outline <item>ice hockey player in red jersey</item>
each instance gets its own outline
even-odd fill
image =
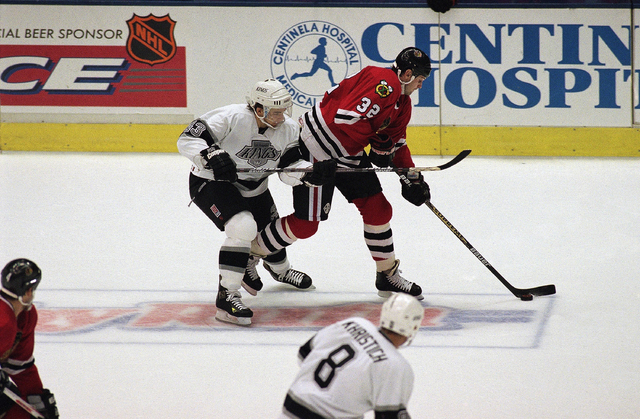
[[[391,68],[369,66],[342,81],[325,93],[323,99],[300,118],[301,126],[300,146],[304,157],[311,162],[335,159],[340,167],[370,167],[371,163],[380,167],[415,167],[406,140],[406,129],[411,117],[412,108],[410,94],[421,88],[424,80],[430,75],[431,65],[429,57],[417,48],[409,47],[400,52]],[[294,187],[294,214],[275,220],[260,232],[252,247],[254,254],[269,254],[291,244],[298,239],[308,238],[316,233],[319,222],[328,219],[334,188],[338,189],[346,199],[357,207],[363,219],[365,242],[376,265],[376,286],[381,297],[388,297],[394,292],[405,292],[422,300],[422,290],[420,286],[400,276],[399,262],[396,258],[391,227],[392,207],[383,194],[380,182],[375,172],[356,173],[337,172],[333,182],[314,188]],[[430,189],[420,173],[411,173],[410,184],[401,183],[402,196],[410,202],[418,206],[430,199]],[[371,147],[369,155],[364,152],[367,146]]]
[[[417,299],[405,293],[396,293],[385,302],[382,307],[379,329],[366,319],[354,317],[337,322],[321,330],[299,349],[300,370],[289,389],[284,402],[281,419],[297,419],[362,418],[366,412],[375,411],[375,418],[394,419],[410,419],[407,407],[413,389],[414,375],[410,365],[397,350],[402,346],[409,345],[419,330],[424,314],[424,309]]]
[[[44,389],[38,370],[34,362],[34,335],[38,317],[36,309],[33,305],[34,293],[41,280],[41,271],[35,263],[27,259],[17,259],[8,263],[1,272],[0,312],[0,418],[7,419],[26,419],[31,417],[26,411],[3,393],[5,387],[25,400],[47,419],[58,419],[57,405],[54,396],[48,389]]]

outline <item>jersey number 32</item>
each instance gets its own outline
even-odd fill
[[[371,106],[372,100],[366,97],[362,97],[360,105],[356,106],[356,110],[362,114],[366,114],[365,116],[368,118],[372,118],[380,112],[380,107],[378,104],[374,104]]]

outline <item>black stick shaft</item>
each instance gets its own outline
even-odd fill
[[[425,204],[454,234],[471,252],[475,256],[480,260],[487,269],[494,274],[507,289],[518,298],[528,294],[540,296],[555,294],[556,290],[553,284],[537,287],[525,289],[516,288],[509,283],[471,244],[446,218],[430,201],[426,201]],[[398,173],[400,180],[410,186],[411,182],[403,173]]]
[[[491,265],[451,223],[444,216],[431,202],[427,201],[425,204],[454,234],[471,252],[476,258],[482,262],[484,266],[498,278],[503,285],[518,298],[528,294],[539,296],[555,294],[555,285],[551,284],[527,289],[520,289],[513,286]]]
[[[444,170],[458,163],[471,153],[471,150],[463,150],[451,160],[439,166],[418,167],[408,168],[384,167],[360,167],[354,168],[342,167],[338,167],[336,171],[338,173],[378,172],[396,172],[400,173],[430,171],[439,171]],[[237,168],[237,173],[280,173],[313,172],[313,167],[303,168],[295,168],[287,167],[285,168]]]

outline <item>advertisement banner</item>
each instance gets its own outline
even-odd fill
[[[0,102],[5,106],[124,107],[187,107],[185,54],[184,47],[175,48],[170,60],[153,65],[134,58],[121,46],[104,46],[98,49],[90,46],[28,46],[29,55],[23,55],[26,47],[15,45],[2,46],[0,57],[4,70],[0,79]]]
[[[492,9],[475,10],[474,20],[449,19],[448,15],[444,16],[439,33],[441,42],[439,83],[442,93],[442,124],[447,125],[486,125],[487,120],[497,125],[542,126],[630,126],[634,107],[633,90],[638,88],[638,72],[632,69],[632,35],[629,10],[617,9],[606,10],[572,9],[559,9],[536,12],[525,9],[502,11],[498,14]]]
[[[3,122],[76,122],[86,116],[86,123],[185,123],[216,107],[244,102],[247,91],[257,81],[272,77],[282,82],[294,97],[294,118],[311,108],[332,86],[368,65],[390,67],[399,51],[413,45],[425,51],[432,59],[433,72],[413,98],[412,127],[604,127],[633,129],[640,112],[640,63],[633,40],[638,46],[638,12],[620,8],[586,9],[477,9],[455,8],[441,15],[428,8],[290,8],[159,6],[57,6],[0,4],[0,117]],[[442,141],[445,131],[434,134]]]

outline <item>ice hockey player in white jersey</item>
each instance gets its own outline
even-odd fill
[[[337,322],[321,330],[299,349],[300,370],[286,396],[280,419],[307,419],[362,418],[366,412],[375,411],[375,419],[410,419],[407,407],[413,388],[414,376],[411,367],[398,351],[401,346],[410,344],[418,331],[424,315],[424,309],[416,298],[404,293],[394,294],[383,304],[379,329],[366,319],[354,317]]]
[[[226,236],[218,255],[219,284],[216,302],[218,320],[248,326],[254,313],[242,302],[240,288],[244,287],[250,294],[256,295],[263,285],[256,269],[260,259],[250,255],[251,240],[273,219],[278,218],[278,212],[268,187],[268,172],[238,172],[237,168],[311,167],[310,163],[303,159],[299,150],[299,125],[291,119],[292,97],[281,83],[273,79],[257,82],[252,88],[245,104],[234,104],[215,109],[194,120],[179,137],[177,144],[179,152],[193,163],[189,180],[189,189],[192,200]],[[285,252],[281,251],[265,257],[264,266],[274,279],[301,289],[312,288],[312,279],[305,273],[292,269]],[[330,179],[335,173],[336,162],[328,161],[313,164],[313,172],[280,173],[281,180],[291,186],[304,185],[315,188]]]

